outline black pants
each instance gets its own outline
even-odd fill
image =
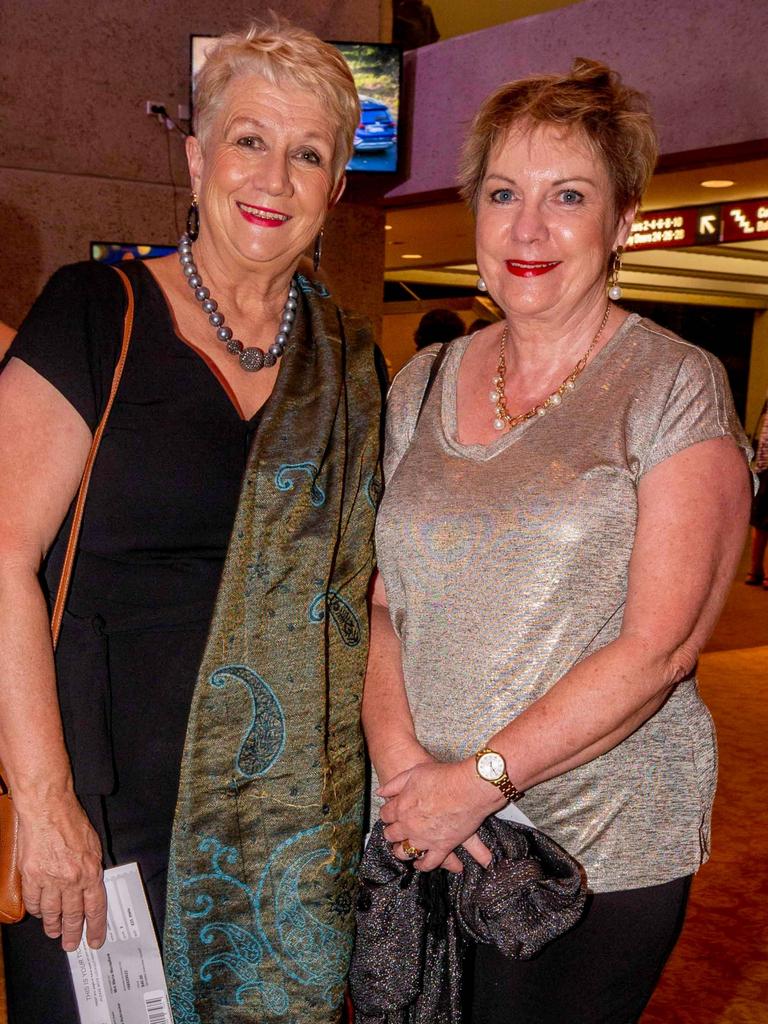
[[[89,817],[101,835],[107,865],[138,861],[159,937],[163,932],[168,851],[178,787],[179,769],[190,702],[207,626],[174,629],[170,643],[167,632],[149,630],[140,638],[130,630],[110,638],[112,697],[112,750],[117,772],[117,792],[102,799],[83,800]],[[60,941],[46,938],[38,918],[30,918],[3,930],[9,1024],[75,1024],[79,1022],[66,955],[62,952]],[[170,680],[160,700],[158,680]]]
[[[690,875],[659,886],[593,895],[580,923],[530,961],[513,961],[502,956],[493,946],[476,947],[469,1015],[470,1024],[633,1024],[638,1020],[651,995],[682,928],[690,884]]]

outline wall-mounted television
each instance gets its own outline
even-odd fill
[[[90,246],[90,259],[113,265],[127,259],[138,259],[147,260],[174,253],[177,249],[176,245],[97,241],[91,241]]]
[[[398,134],[402,71],[402,54],[399,47],[391,44],[331,41],[340,51],[349,65],[356,83],[361,105],[361,119],[355,134],[354,152],[346,170],[374,173],[393,173],[397,171],[399,155]],[[208,49],[218,40],[219,36],[191,35],[191,107],[194,108],[194,77],[204,63]]]

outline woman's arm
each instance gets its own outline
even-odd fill
[[[700,442],[674,455],[650,470],[640,483],[637,531],[630,564],[627,601],[620,637],[573,668],[542,697],[485,744],[504,755],[509,776],[520,792],[585,763],[617,745],[659,709],[677,683],[693,672],[697,657],[717,621],[741,555],[749,512],[750,490],[743,454],[729,437]],[[390,824],[386,833],[391,842],[408,836],[412,844],[432,848],[419,866],[428,870],[476,828],[479,820],[505,803],[496,788],[478,778],[473,757],[457,764],[418,766],[398,776],[380,789],[387,802],[380,817]]]
[[[76,799],[59,714],[48,612],[38,579],[41,563],[65,517],[78,486],[92,439],[87,425],[67,400],[46,380],[20,360],[12,360],[0,377],[0,752],[19,818],[19,849],[23,896],[27,911],[42,918],[47,935],[62,938],[63,949],[74,950],[81,940],[84,916],[90,945],[102,945],[106,926],[106,901],[102,880],[100,841]]]
[[[432,759],[417,739],[404,685],[400,642],[391,623],[382,576],[377,571],[372,582],[369,650],[362,704],[362,721],[370,757],[380,783],[384,783],[416,763]]]
[[[434,759],[418,741],[407,697],[403,675],[401,645],[391,623],[384,585],[380,574],[376,573],[372,586],[369,654],[362,705],[362,720],[369,754],[380,783],[383,784],[417,765],[434,763]],[[481,864],[487,864],[491,858],[487,848],[470,833],[471,838],[464,837],[464,846]],[[462,871],[462,864],[450,849],[439,865],[453,871]],[[408,859],[399,846],[394,852],[403,859]],[[408,838],[407,832],[398,838]]]

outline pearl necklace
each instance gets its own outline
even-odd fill
[[[493,389],[488,397],[495,408],[496,416],[493,422],[494,429],[501,431],[506,428],[512,428],[536,416],[544,416],[549,409],[559,406],[565,393],[574,388],[576,380],[585,368],[589,357],[602,334],[608,320],[611,307],[608,303],[600,326],[589,347],[576,364],[573,370],[549,396],[526,412],[513,416],[507,410],[505,390],[506,380],[506,366],[505,351],[509,328],[507,323],[502,334],[497,372],[493,382]]]
[[[238,358],[241,368],[250,372],[273,366],[282,354],[287,343],[295,318],[297,308],[298,290],[295,283],[291,283],[287,299],[281,314],[279,327],[273,343],[266,352],[258,347],[245,347],[241,341],[233,337],[233,332],[225,323],[225,317],[218,309],[218,304],[210,295],[209,289],[205,287],[192,254],[192,241],[186,231],[181,237],[178,248],[181,267],[189,285],[194,291],[194,295],[201,305],[216,333],[217,339],[226,345],[227,351]]]

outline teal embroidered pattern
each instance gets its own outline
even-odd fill
[[[189,943],[186,930],[182,924],[180,904],[180,888],[174,863],[172,858],[169,863],[167,888],[169,897],[167,905],[166,930],[166,941],[164,953],[164,964],[169,986],[170,1001],[174,1024],[201,1024],[200,1017],[195,1008],[194,975],[189,956]]]
[[[238,1005],[243,1005],[249,992],[255,991],[260,994],[264,1011],[274,1016],[283,1014],[289,1009],[289,1001],[285,990],[278,985],[260,979],[260,968],[263,958],[263,949],[250,932],[233,923],[212,923],[201,929],[200,938],[204,944],[212,944],[220,935],[229,943],[229,951],[210,956],[201,966],[200,977],[205,982],[213,982],[218,966],[231,971],[241,982],[235,990],[235,1000]]]
[[[304,294],[315,294],[322,298],[326,298],[330,296],[330,292],[325,285],[318,281],[313,281],[301,274],[296,274],[297,283]]]
[[[280,756],[285,746],[285,721],[280,703],[270,686],[254,670],[242,665],[224,666],[214,672],[210,680],[211,686],[222,689],[234,681],[244,685],[251,702],[251,723],[235,757],[235,768],[244,778],[251,779],[266,774]]]
[[[312,461],[280,465],[275,477],[275,486],[282,491],[292,491],[296,484],[292,476],[302,473],[308,474],[312,481],[310,493],[310,499],[314,507],[319,508],[325,504],[326,496],[324,491],[317,482],[318,468]]]
[[[368,479],[365,490],[367,500],[372,509],[376,511],[380,502],[382,494],[382,486],[380,477],[377,473],[373,473]]]
[[[268,957],[287,978],[318,991],[327,1006],[336,1007],[342,999],[352,940],[348,932],[338,930],[305,906],[300,892],[314,876],[336,877],[341,886],[337,896],[346,912],[359,857],[351,857],[346,864],[342,855],[326,844],[332,841],[334,825],[328,824],[300,831],[277,846],[253,888],[241,879],[242,867],[236,848],[224,845],[212,836],[200,841],[199,850],[209,855],[211,871],[186,879],[181,888],[194,895],[194,910],[187,910],[186,917],[203,923],[198,932],[200,942],[217,950],[202,962],[198,976],[206,984],[219,985],[223,973],[236,976],[237,984],[234,994],[236,1004],[243,1005],[256,993],[264,1013],[279,1016],[290,1010],[290,999],[284,986],[263,979],[263,968]],[[249,904],[253,930],[216,918],[219,906],[244,900]],[[174,1004],[175,1024],[198,1024],[198,1017],[177,1014]],[[329,915],[335,911],[331,900],[328,905]],[[189,906],[189,896],[181,902]]]
[[[317,595],[310,605],[308,615],[311,622],[323,622],[325,618],[325,610],[326,604],[330,611],[332,619],[344,644],[349,647],[355,647],[361,642],[362,632],[359,619],[348,603],[341,596],[337,591],[331,589],[327,591]]]

